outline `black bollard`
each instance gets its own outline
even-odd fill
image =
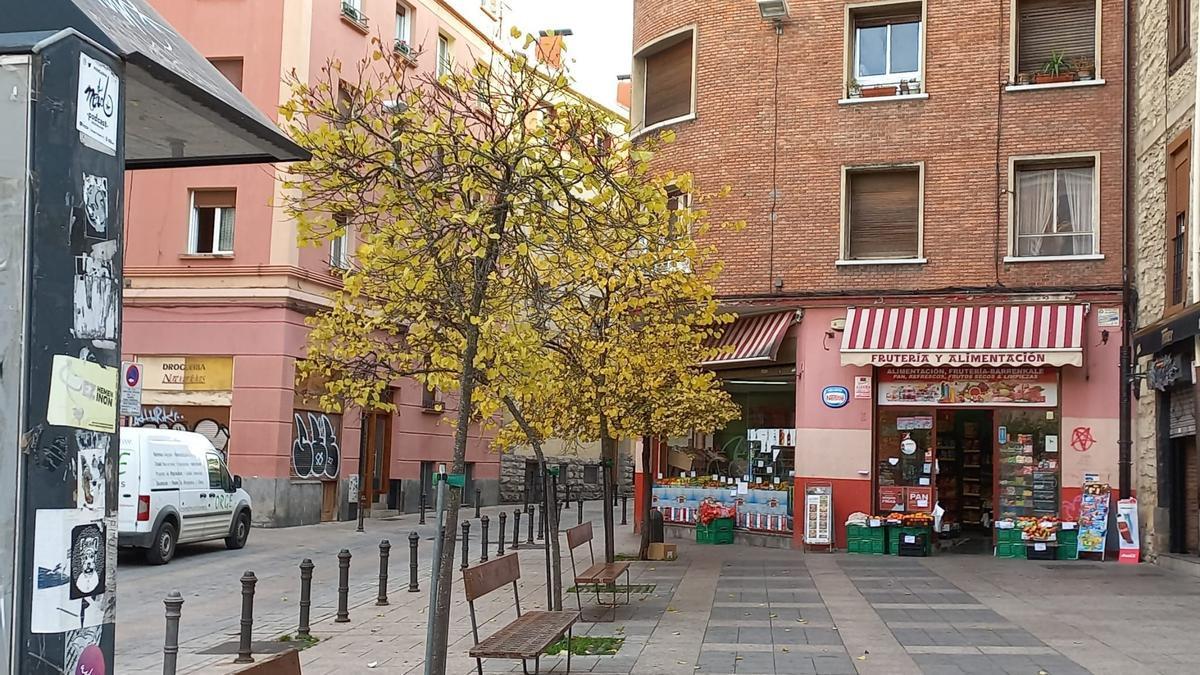
[[[408,592],[419,592],[418,575],[418,547],[420,538],[417,532],[413,531],[408,537],[410,548],[410,576]]]
[[[628,495],[621,495],[621,525],[627,525],[627,507]]]
[[[527,538],[526,545],[532,545],[535,543],[534,536],[535,523],[534,512],[531,511],[527,513],[528,519]]]
[[[350,621],[348,609],[349,574],[351,558],[351,553],[346,549],[342,549],[338,555],[339,572],[338,593],[338,604],[335,621],[339,623],[345,623]]]
[[[423,490],[420,495],[419,504],[419,525],[426,525],[426,507],[427,499],[426,494]]]
[[[251,641],[253,622],[253,608],[255,588],[257,581],[253,571],[248,571],[241,577],[242,593],[242,607],[240,623],[240,635],[238,655],[233,663],[253,663],[254,659],[251,652]]]
[[[461,525],[462,533],[462,552],[461,569],[467,569],[469,566],[469,540],[470,520],[463,520]]]
[[[547,520],[548,516],[546,508],[543,505],[539,505],[538,510],[539,515],[538,518],[538,531],[537,538],[540,540],[544,540],[547,529]]]
[[[377,596],[376,606],[385,606],[389,604],[387,595],[388,569],[391,545],[389,540],[384,539],[379,543],[380,555],[379,580],[378,598]]]
[[[564,502],[569,503],[571,500],[571,493],[570,484],[565,482],[566,478],[564,475]]]
[[[163,675],[175,675],[177,667],[177,660],[179,648],[179,627],[181,615],[181,609],[184,599],[178,591],[171,591],[163,601],[166,608],[165,617],[165,640],[163,650],[164,657],[163,664]]]
[[[306,558],[299,565],[301,572],[301,582],[299,606],[299,623],[297,637],[302,638],[310,638],[311,585],[313,574],[314,565],[310,559]]]
[[[578,502],[578,506],[577,525],[582,523],[584,516],[584,500],[579,498]]]
[[[514,551],[519,549],[520,540],[519,542],[521,519],[521,510],[515,508],[513,514],[514,518],[513,537],[511,547]]]
[[[481,498],[481,490],[477,488],[475,491],[475,518],[478,519],[480,518]]]
[[[480,562],[487,562],[489,558],[488,556],[489,546],[489,518],[487,515],[483,515],[480,520],[481,526],[481,538],[482,550],[480,558]]]
[[[507,516],[506,512],[501,511],[499,515],[499,531],[497,553],[497,557],[504,555],[504,546],[506,530],[506,524]]]

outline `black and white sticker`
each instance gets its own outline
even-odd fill
[[[117,147],[117,133],[120,112],[118,108],[120,82],[115,72],[105,64],[80,53],[80,63],[77,108],[77,128],[84,143],[111,154],[115,154]]]

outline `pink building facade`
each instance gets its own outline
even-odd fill
[[[352,255],[353,240],[314,247],[299,247],[297,225],[283,213],[282,177],[286,167],[231,167],[147,171],[127,175],[124,357],[146,365],[143,414],[125,423],[183,428],[207,434],[227,455],[232,472],[242,475],[255,503],[254,524],[284,527],[355,516],[355,495],[361,488],[373,513],[417,510],[424,476],[451,457],[453,429],[442,419],[454,403],[434,404],[417,382],[403,381],[391,393],[396,412],[324,411],[296,382],[296,364],[306,351],[306,318],[328,305],[328,294],[340,286],[336,268],[342,255]],[[475,2],[368,0],[341,2],[318,0],[183,2],[154,0],[154,7],[273,120],[289,94],[285,73],[313,80],[330,59],[339,59],[347,70],[370,51],[372,35],[411,54],[414,69],[435,70],[440,56],[456,61],[484,58],[499,24]],[[475,432],[468,447],[468,503],[478,488],[484,503],[495,503],[500,465],[485,436]]]

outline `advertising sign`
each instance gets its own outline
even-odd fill
[[[907,512],[929,512],[932,506],[932,487],[908,487],[906,491]]]
[[[1027,407],[1055,407],[1058,402],[1058,375],[1054,369],[1034,367],[988,368],[926,368],[891,367],[880,370],[877,392],[878,405],[887,406],[923,404],[928,405],[963,407],[991,407],[996,405]]]
[[[1138,564],[1140,555],[1140,546],[1138,524],[1137,501],[1133,497],[1119,500],[1116,519],[1119,536],[1119,562],[1125,564]]]
[[[805,486],[805,521],[804,540],[806,544],[828,545],[832,544],[832,486]]]
[[[850,397],[850,393],[846,387],[838,385],[826,386],[822,391],[822,401],[827,407],[836,409],[844,407],[849,403]]]
[[[142,393],[142,364],[123,362],[120,388],[119,415],[131,417],[140,415],[142,411],[141,407]]]
[[[1107,483],[1088,482],[1084,484],[1079,518],[1078,551],[1082,553],[1104,553],[1106,540],[1108,516],[1111,493],[1111,488]]]
[[[232,391],[233,357],[212,356],[146,356],[140,358],[143,368],[144,389],[156,391]]]
[[[872,378],[869,376],[856,376],[854,379],[854,398],[870,400],[872,389]]]
[[[897,486],[879,486],[879,508],[881,512],[889,512],[896,511],[901,512],[905,511],[905,501],[904,488]]]
[[[54,355],[47,413],[48,424],[111,433],[116,430],[117,396],[116,390],[118,369],[64,355]]]

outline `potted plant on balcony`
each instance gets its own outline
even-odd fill
[[[1074,71],[1078,80],[1083,81],[1088,81],[1093,79],[1095,74],[1095,65],[1093,60],[1089,58],[1078,58],[1071,61],[1071,67]]]
[[[1016,77],[1016,85],[1023,86],[1031,84],[1033,77],[1031,73],[1027,72],[1019,72]]]
[[[852,77],[848,82],[847,89],[848,87],[848,96],[851,98],[858,98],[862,96],[862,88],[855,78]]]
[[[1074,81],[1076,75],[1067,62],[1065,56],[1065,52],[1056,50],[1052,52],[1050,59],[1044,64],[1041,71],[1035,75],[1034,80],[1036,84],[1058,83]]]
[[[874,85],[872,86],[862,87],[862,96],[867,98],[876,97],[893,96],[897,94],[897,85]]]

